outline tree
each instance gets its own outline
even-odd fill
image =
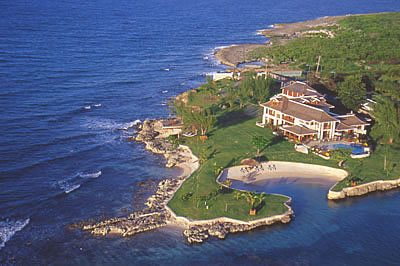
[[[375,119],[375,123],[371,129],[371,136],[377,141],[382,141],[391,144],[394,142],[398,142],[400,138],[400,107],[398,102],[389,98],[384,96],[381,96],[376,98],[377,103],[373,106],[373,110],[371,113]]]
[[[265,137],[264,137],[260,135],[256,135],[254,136],[253,136],[251,141],[254,146],[256,147],[257,151],[257,156],[260,156],[260,150],[261,150],[270,143],[269,142]]]
[[[259,204],[261,204],[267,197],[267,196],[263,191],[262,193],[258,195]]]
[[[345,107],[354,111],[357,111],[360,107],[362,103],[366,96],[366,92],[365,85],[362,81],[362,75],[352,75],[345,77],[343,82],[339,83],[338,89],[338,94],[339,98],[342,102]]]
[[[348,159],[349,158],[352,151],[349,149],[348,149],[341,148],[334,150],[330,152],[330,156],[332,160],[339,162],[340,161],[344,161]]]
[[[392,66],[394,67],[390,67],[388,71],[379,78],[374,84],[376,88],[377,91],[380,91],[388,95],[393,99],[400,100],[400,66]]]
[[[235,95],[239,98],[239,102],[240,108],[243,108],[244,104],[248,101],[250,97],[249,93],[250,93],[248,89],[247,91],[247,88],[243,86],[239,86],[235,91]]]
[[[224,185],[228,188],[230,188],[232,184],[232,181],[228,180],[230,179],[225,179],[223,182]]]
[[[255,80],[255,86],[253,90],[253,97],[259,105],[260,104],[266,101],[270,98],[271,90],[273,82],[273,79],[269,77],[267,79],[264,74],[256,79]]]
[[[241,198],[242,192],[241,191],[235,190],[234,192],[234,196],[236,200],[239,200],[240,196]]]
[[[194,112],[194,119],[199,126],[201,131],[201,135],[206,135],[206,133],[214,127],[216,122],[216,118],[210,111],[206,109],[199,112]]]
[[[190,128],[194,131],[201,130],[201,134],[204,135],[215,126],[216,122],[216,117],[212,114],[211,110],[207,109],[198,111],[193,110],[191,107],[185,107],[182,103],[175,101],[174,108],[176,113],[181,117],[184,124],[186,128]]]
[[[254,209],[254,205],[256,201],[258,198],[258,194],[254,192],[252,192],[246,191],[241,195],[245,197],[248,203],[250,203],[251,207],[251,209]]]
[[[375,123],[371,129],[371,136],[377,141],[381,141],[386,143],[386,149],[384,159],[384,170],[388,173],[387,164],[388,146],[389,145],[395,142],[399,142],[400,138],[400,107],[398,102],[389,98],[384,96],[381,96],[376,99],[377,103],[373,106],[373,110],[371,113],[375,119]]]

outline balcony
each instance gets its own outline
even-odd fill
[[[287,116],[282,116],[282,119],[285,121],[292,123],[294,123],[294,118]]]

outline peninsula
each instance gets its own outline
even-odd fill
[[[229,233],[240,232],[277,222],[288,223],[294,211],[288,206],[291,200],[288,196],[249,192],[232,188],[232,181],[254,182],[285,178],[321,179],[334,184],[328,193],[328,199],[337,199],[364,194],[376,190],[385,190],[398,187],[400,174],[398,142],[400,142],[400,53],[399,49],[400,41],[393,32],[400,32],[400,13],[377,14],[331,17],[291,24],[277,25],[272,29],[260,31],[268,38],[267,43],[233,46],[220,50],[216,55],[224,64],[234,67],[226,79],[207,78],[207,82],[194,90],[188,91],[176,97],[172,104],[177,116],[173,119],[146,120],[135,140],[145,142],[146,148],[165,157],[167,167],[183,167],[184,173],[177,178],[160,182],[156,192],[146,203],[147,208],[140,212],[94,224],[87,224],[83,227],[95,234],[119,233],[125,236],[173,223],[185,227],[184,233],[189,243],[202,242],[212,235],[222,239]],[[258,62],[259,68],[245,69],[235,68],[241,62]]]

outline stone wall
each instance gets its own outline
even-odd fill
[[[271,225],[277,223],[289,223],[294,213],[290,206],[291,198],[284,204],[288,209],[285,213],[278,215],[270,216],[247,222],[226,217],[221,217],[213,219],[203,220],[192,220],[186,217],[178,216],[167,206],[166,207],[170,215],[169,222],[187,228],[184,232],[184,235],[187,239],[189,243],[202,243],[211,236],[214,236],[223,239],[230,233],[242,232],[251,230],[261,226]]]
[[[344,199],[346,197],[360,196],[374,191],[384,191],[400,187],[400,177],[399,179],[393,180],[380,180],[364,184],[359,185],[352,187],[347,187],[342,189],[341,191],[337,192],[331,190],[336,184],[330,189],[326,197],[330,200]]]

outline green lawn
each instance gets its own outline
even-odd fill
[[[193,175],[187,179],[168,204],[178,216],[184,216],[194,219],[210,219],[224,216],[246,221],[283,213],[288,209],[283,204],[288,198],[284,196],[268,195],[264,206],[259,209],[256,216],[249,216],[250,204],[243,198],[236,200],[232,189],[224,192],[214,193],[220,187],[216,181],[217,175],[214,171],[218,168],[225,168],[239,164],[242,159],[254,157],[256,149],[250,142],[253,135],[262,135],[270,140],[270,144],[262,151],[267,160],[286,161],[316,164],[338,168],[337,161],[331,160],[325,160],[313,154],[304,154],[295,152],[293,144],[279,138],[272,134],[270,129],[257,127],[255,124],[260,118],[251,118],[235,107],[224,111],[220,111],[217,128],[210,132],[208,140],[201,140],[197,137],[191,138],[185,138],[185,142],[197,156],[207,158]],[[357,184],[367,183],[375,180],[400,178],[400,167],[397,162],[400,157],[400,150],[392,148],[388,150],[387,160],[388,172],[383,170],[384,155],[386,151],[385,146],[379,145],[369,158],[361,159],[347,159],[345,169],[350,173],[349,177],[338,183],[333,190],[338,191],[345,187],[350,185],[349,178],[354,177],[362,178]],[[205,208],[205,200],[209,208]]]
[[[393,147],[385,147],[388,145],[378,145],[375,150],[370,157],[363,159],[351,159],[347,160],[345,164],[349,167],[345,169],[353,176],[362,179],[357,184],[362,184],[371,182],[377,180],[391,180],[395,179],[400,178],[400,150]],[[333,189],[333,191],[339,191],[345,187],[351,186],[348,177],[337,184]],[[387,154],[386,159],[387,171],[384,170],[384,160],[385,154]]]
[[[272,134],[271,130],[266,128],[260,128],[255,125],[257,119],[248,117],[239,110],[235,109],[224,112],[226,113],[221,115],[218,124],[220,126],[210,133],[208,140],[203,141],[196,137],[186,139],[185,144],[189,146],[197,156],[206,154],[209,157],[193,175],[185,181],[181,188],[177,191],[173,199],[168,204],[174,211],[177,215],[184,216],[194,219],[209,219],[223,216],[247,221],[277,214],[281,214],[288,209],[282,204],[289,199],[284,196],[268,195],[264,206],[258,211],[256,216],[249,216],[250,204],[244,199],[235,200],[232,190],[212,196],[207,202],[209,209],[207,210],[204,203],[206,197],[216,190],[219,186],[216,181],[217,176],[215,169],[221,167],[225,168],[234,165],[239,165],[241,160],[245,158],[253,157],[256,150],[251,143],[252,136],[257,135],[262,135],[271,140],[271,144],[264,149],[264,156],[269,160],[293,161],[298,162],[320,164],[331,166],[335,166],[334,162],[324,160],[314,155],[307,155],[295,152],[292,144],[281,140]]]

